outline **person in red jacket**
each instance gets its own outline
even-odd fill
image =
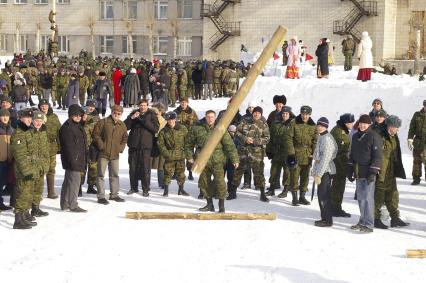
[[[115,67],[112,75],[112,79],[114,91],[114,104],[116,105],[120,105],[121,99],[121,83],[122,73],[119,67]]]

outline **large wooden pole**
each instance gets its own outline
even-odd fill
[[[424,249],[418,249],[414,250],[412,249],[408,249],[410,250],[406,250],[406,254],[407,258],[426,258],[426,250]]]
[[[138,220],[143,219],[143,220],[154,219],[172,220],[176,219],[193,220],[276,220],[276,213],[190,213],[168,212],[126,212],[126,218]]]
[[[240,106],[246,97],[259,74],[263,71],[263,69],[267,62],[272,56],[277,47],[284,38],[287,31],[283,26],[279,26],[257,61],[252,67],[248,73],[246,78],[231,102],[228,107],[224,115],[216,126],[212,134],[195,161],[192,168],[193,172],[200,174],[203,170],[206,164],[218,143],[219,143],[233,118],[238,111]]]

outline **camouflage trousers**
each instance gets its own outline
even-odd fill
[[[170,89],[169,96],[169,102],[173,105],[175,105],[176,101],[176,89]]]
[[[44,188],[44,176],[35,179],[29,180],[24,180],[20,178],[17,179],[16,199],[15,210],[16,213],[24,212],[32,208],[32,204],[39,205],[41,201],[42,197],[42,193]]]
[[[84,89],[80,89],[79,92],[79,101],[81,106],[85,106],[86,104],[86,90]]]
[[[182,99],[187,97],[188,96],[187,91],[186,89],[179,89],[179,94],[178,92],[179,98],[179,100],[183,100]]]
[[[309,176],[311,166],[309,165],[299,165],[295,168],[290,170],[290,189],[293,191],[297,191],[299,190],[303,192],[308,192]]]
[[[64,89],[59,89],[58,88],[56,97],[58,105],[65,107],[66,105],[66,90]]]
[[[348,71],[352,69],[352,53],[350,54],[345,54],[344,69],[346,71]]]
[[[216,97],[222,97],[222,87],[221,83],[214,83],[213,86],[213,91]]]
[[[240,185],[243,174],[246,169],[251,167],[253,174],[255,188],[262,190],[265,188],[264,165],[264,164],[263,160],[259,160],[254,158],[246,157],[240,157],[240,165],[236,170],[235,168],[232,183],[233,187],[236,188]]]
[[[397,189],[396,178],[392,176],[385,179],[385,182],[376,181],[375,188],[374,198],[375,202],[375,218],[380,220],[381,214],[381,208],[384,203],[388,211],[391,218],[393,219],[398,218],[400,214],[398,209],[399,201],[399,193]]]
[[[333,208],[337,208],[341,207],[345,190],[346,182],[346,166],[342,167],[337,167],[336,165],[336,173],[333,177],[332,180],[331,199],[331,203]]]
[[[285,187],[290,185],[290,171],[283,161],[276,161],[272,160],[271,164],[270,175],[269,181],[271,190],[272,189],[279,189],[280,187],[280,179],[281,171],[283,171],[282,181],[282,185]]]
[[[183,186],[185,182],[185,171],[186,167],[185,164],[185,160],[177,160],[173,161],[165,161],[164,166],[164,185],[170,185],[171,181],[172,178],[174,174],[176,175],[176,179],[177,183],[179,186]]]
[[[194,92],[195,88],[194,90],[194,85],[188,85],[187,88],[187,97],[192,98],[194,97]]]
[[[236,83],[231,82],[224,84],[224,95],[228,97],[231,97],[235,95],[237,91],[237,83]]]
[[[199,178],[198,184],[201,191],[206,198],[211,198],[216,195],[216,191],[219,199],[226,199],[227,190],[226,185],[224,179],[224,168],[223,170],[224,165],[221,163],[217,163],[213,164],[209,162],[204,169]],[[213,176],[213,181],[212,179]]]
[[[87,185],[91,186],[96,185],[97,179],[97,162],[88,162],[87,167]],[[84,171],[82,172],[81,173],[81,185],[83,185],[85,181],[86,177],[86,172]]]
[[[425,147],[421,148],[414,147],[413,152],[413,166],[412,173],[413,179],[417,179],[416,178],[420,179],[422,176],[422,162],[424,165],[424,169],[426,173],[426,149]]]

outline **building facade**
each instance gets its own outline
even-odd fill
[[[269,1],[247,0],[205,0],[202,9],[204,13],[203,46],[203,56],[210,59],[227,58],[239,60],[241,56],[240,52],[242,43],[252,53],[260,52],[272,35],[279,24],[287,28],[286,40],[296,35],[307,46],[309,54],[314,55],[319,39],[325,37],[331,39],[331,45],[335,47],[334,56],[336,63],[342,64],[344,59],[341,53],[341,42],[348,33],[360,38],[361,31],[368,31],[373,41],[373,54],[375,63],[396,59],[414,59],[415,38],[417,29],[421,29],[421,44],[420,49],[422,57],[426,57],[426,38],[424,33],[426,4],[426,0],[383,0],[371,1],[349,0],[273,0]]]
[[[200,14],[201,0],[0,0],[0,55],[9,55],[29,51],[36,52],[42,49],[46,50],[51,31],[48,16],[52,8],[52,1],[56,1],[56,22],[59,28],[58,37],[60,54],[71,55],[76,55],[83,49],[101,56],[128,56],[148,58],[152,55],[160,58],[202,58],[202,42],[203,28]]]

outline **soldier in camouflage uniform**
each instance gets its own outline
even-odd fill
[[[336,169],[336,174],[332,178],[331,200],[332,210],[332,216],[339,217],[350,217],[351,215],[345,212],[342,208],[342,203],[345,190],[346,182],[346,177],[348,169],[348,161],[350,145],[350,141],[349,134],[353,127],[354,120],[354,114],[346,113],[341,115],[335,126],[330,133],[333,137],[336,142],[338,149],[336,159],[335,157],[334,162]]]
[[[420,184],[420,180],[422,175],[422,162],[425,169],[425,177],[426,175],[426,99],[423,102],[423,108],[419,111],[415,112],[411,120],[410,125],[408,136],[408,145],[410,150],[413,151],[413,172],[412,170],[413,181],[411,185],[416,185]]]
[[[185,146],[186,136],[188,132],[187,128],[183,125],[179,123],[176,123],[177,116],[175,112],[169,112],[164,116],[168,124],[159,132],[158,139],[158,146],[161,156],[165,159],[164,168],[164,191],[163,196],[167,197],[170,183],[173,175],[175,175],[179,187],[178,191],[178,195],[188,196],[189,194],[184,190],[185,176]]]
[[[226,95],[229,97],[233,97],[236,93],[238,88],[239,76],[238,72],[237,74],[236,66],[235,64],[232,64],[225,80],[227,83],[227,87],[226,85],[227,91]]]
[[[55,191],[55,177],[56,159],[56,155],[60,152],[59,135],[59,130],[61,126],[58,116],[54,113],[52,108],[51,108],[47,99],[41,99],[39,103],[39,109],[42,111],[46,118],[45,127],[46,127],[47,137],[49,148],[49,168],[47,173],[46,178],[48,193],[47,197],[52,199],[56,199],[58,197]]]
[[[90,81],[88,77],[84,74],[84,70],[82,67],[79,71],[79,99],[80,105],[85,105],[86,103],[86,93],[90,86]]]
[[[293,120],[294,116],[291,111],[291,107],[284,106],[280,113],[281,119],[274,121],[270,129],[270,142],[266,146],[266,154],[271,161],[270,180],[269,178],[270,188],[266,195],[271,196],[275,196],[275,190],[280,188],[280,180],[281,170],[283,170],[283,178],[282,183],[284,187],[283,191],[277,196],[280,198],[285,198],[289,189],[290,181],[290,171],[287,165],[286,167],[287,151],[285,138],[290,127],[290,122]]]
[[[1,73],[0,74],[0,80],[4,80],[3,84],[1,87],[1,93],[5,96],[9,96],[9,92],[11,91],[12,87],[11,80],[9,75],[6,70],[7,69],[2,69]]]
[[[217,64],[214,69],[214,73],[213,90],[216,98],[217,97],[222,97],[222,87],[221,83],[222,67],[218,64]]]
[[[89,153],[87,168],[87,183],[88,187],[87,192],[89,194],[97,194],[97,190],[95,189],[97,178],[97,158],[94,146],[92,143],[93,141],[93,133],[95,124],[100,120],[99,114],[96,109],[96,103],[92,100],[88,100],[86,106],[86,111],[82,118],[84,125],[84,129],[86,134],[87,144],[87,150]],[[82,179],[80,189],[81,191],[81,187],[84,183],[86,176],[86,172],[82,172]]]
[[[58,103],[58,109],[66,110],[66,93],[68,85],[69,80],[69,76],[67,76],[65,70],[61,69],[55,80],[56,92],[56,96]]]
[[[187,97],[187,91],[188,79],[186,71],[182,68],[180,69],[178,69],[177,85],[178,91],[178,95],[180,100]]]
[[[170,88],[169,95],[170,107],[176,107],[176,91],[177,81],[178,77],[175,70],[172,67],[169,72],[170,78]]]
[[[396,178],[406,179],[405,171],[402,162],[401,152],[399,139],[397,133],[401,125],[401,120],[396,116],[390,115],[386,120],[387,131],[381,132],[381,137],[383,141],[383,156],[381,168],[375,184],[374,203],[375,201],[375,213],[374,228],[387,229],[388,227],[381,220],[381,208],[384,202],[391,218],[391,227],[403,227],[409,225],[400,219],[400,214],[398,209],[399,199],[399,194],[397,188]]]
[[[221,81],[223,89],[223,96],[228,97],[229,97],[229,80],[230,76],[229,74],[231,71],[228,64],[224,64],[224,68],[222,72]]]
[[[295,118],[290,124],[290,128],[286,138],[288,154],[287,160],[287,164],[290,168],[290,188],[292,191],[292,206],[298,206],[299,204],[308,205],[311,203],[305,198],[305,195],[308,190],[310,168],[312,164],[312,155],[316,145],[317,139],[316,126],[315,122],[311,119],[312,108],[308,106],[301,106],[300,115]],[[297,196],[297,192],[300,191],[300,196],[298,200]]]
[[[215,148],[204,169],[199,178],[198,184],[207,200],[207,205],[199,209],[201,211],[215,211],[212,199],[216,192],[219,199],[219,212],[225,212],[224,203],[227,189],[224,179],[224,167],[227,157],[230,159],[235,168],[238,168],[239,163],[238,154],[234,144],[229,134],[226,131],[221,140]],[[185,146],[186,156],[187,161],[192,164],[207,142],[214,129],[215,125],[216,115],[214,111],[210,110],[207,111],[204,119],[190,129],[187,138]],[[213,181],[211,179],[213,175]]]
[[[268,202],[269,200],[265,194],[264,162],[265,148],[269,142],[270,138],[269,128],[264,119],[262,120],[263,109],[258,106],[253,109],[252,119],[244,119],[237,127],[237,131],[236,136],[239,141],[238,153],[242,165],[235,170],[232,182],[232,191],[229,193],[228,200],[236,199],[236,191],[240,183],[247,164],[252,168],[254,179],[255,187],[260,189],[261,194],[259,199],[264,202]]]
[[[185,69],[185,70],[187,77],[187,95],[189,98],[193,98],[194,96],[194,83],[192,79],[193,66],[194,65],[189,62],[187,62]]]

